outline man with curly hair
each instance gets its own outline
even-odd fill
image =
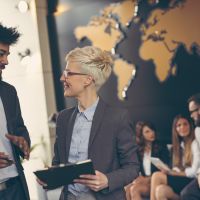
[[[27,159],[29,158],[30,146],[30,141],[29,134],[23,121],[21,114],[20,106],[16,90],[13,86],[3,81],[2,80],[2,72],[8,64],[8,58],[10,46],[17,42],[20,35],[16,28],[8,28],[0,24],[0,200],[30,200],[29,195],[25,177],[23,172],[23,168],[20,162],[20,157]]]

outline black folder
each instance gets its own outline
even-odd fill
[[[47,184],[48,185],[43,188],[47,189],[54,189],[65,185],[72,184],[74,179],[80,178],[79,176],[83,174],[95,174],[95,170],[94,170],[92,161],[90,160],[86,160],[74,164],[70,164],[55,166],[51,167],[47,169],[35,171],[34,174],[43,182]]]

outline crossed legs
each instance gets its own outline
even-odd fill
[[[151,182],[151,196],[150,194],[151,200],[169,200],[167,199],[174,200],[179,200],[180,198],[173,190],[170,186],[167,185],[167,175],[161,172],[156,172],[152,175]]]
[[[129,200],[142,200],[144,196],[145,197],[149,197],[150,191],[150,177],[144,177],[142,178],[136,179],[136,181],[134,181],[130,184],[125,187],[126,195],[126,199]]]

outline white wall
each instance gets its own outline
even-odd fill
[[[40,8],[37,2],[37,6],[39,9],[36,10],[35,0],[27,0],[30,6],[30,10],[26,13],[21,13],[15,8],[19,0],[0,0],[1,9],[0,16],[0,21],[3,25],[10,26],[17,26],[22,35],[18,43],[10,49],[11,54],[9,57],[9,64],[3,72],[3,80],[15,86],[17,90],[20,101],[22,113],[25,123],[30,133],[32,145],[41,143],[41,139],[42,137],[45,145],[40,145],[35,148],[31,154],[31,160],[24,163],[27,178],[31,195],[31,199],[45,199],[42,196],[38,197],[38,193],[32,172],[35,169],[43,167],[44,163],[49,165],[51,161],[51,147],[50,136],[54,130],[49,130],[48,123],[48,117],[51,113],[56,111],[51,65],[49,52],[48,39],[46,28],[45,13],[46,9],[45,0],[37,1],[44,4]],[[30,63],[22,66],[18,52],[24,52],[28,47],[31,51]],[[38,33],[38,27],[43,29]],[[36,20],[41,17],[39,25],[38,20]]]

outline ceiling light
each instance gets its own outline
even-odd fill
[[[20,0],[17,6],[18,10],[22,13],[26,13],[28,11],[29,7],[28,3],[24,0]]]

